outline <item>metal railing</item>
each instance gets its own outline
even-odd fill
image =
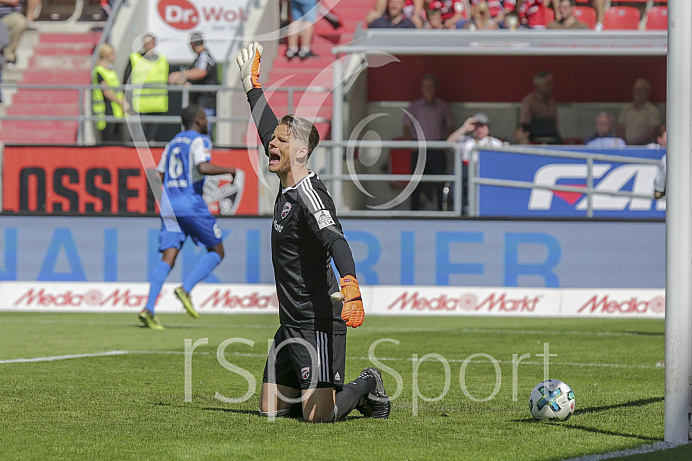
[[[478,152],[485,151],[513,154],[521,154],[548,157],[567,158],[584,161],[587,167],[586,182],[586,187],[550,184],[546,185],[527,181],[518,181],[501,179],[483,178],[479,177],[478,162],[473,162],[469,165],[468,174],[469,217],[479,217],[479,189],[481,185],[527,189],[537,189],[555,191],[574,192],[586,195],[587,204],[586,217],[593,218],[593,195],[620,196],[634,198],[652,199],[654,196],[627,191],[605,191],[594,188],[594,162],[608,162],[630,164],[645,164],[658,165],[660,160],[614,155],[588,153],[560,150],[553,150],[545,148],[533,148],[513,146],[499,148],[474,148],[470,158],[477,158]]]
[[[64,115],[60,114],[46,115],[0,115],[0,122],[7,121],[52,121],[59,122],[72,121],[78,123],[76,145],[83,146],[89,144],[85,135],[87,124],[92,124],[98,120],[104,120],[108,122],[127,123],[126,119],[109,116],[94,115],[88,108],[91,102],[91,90],[102,90],[101,85],[76,85],[1,83],[0,90],[59,91],[75,91],[77,115]],[[133,90],[140,90],[150,88],[165,89],[169,92],[180,92],[181,106],[184,107],[188,105],[192,94],[204,92],[219,92],[219,98],[230,97],[231,92],[245,92],[241,86],[231,87],[223,85],[189,85],[185,86],[175,85],[160,86],[154,85],[123,85],[117,90],[122,90],[129,96]],[[315,87],[283,87],[272,90],[278,93],[287,93],[287,106],[289,113],[296,109],[295,103],[296,93],[327,92],[327,88]],[[157,123],[180,126],[180,115],[162,115],[130,114],[138,117],[141,123]],[[247,124],[252,123],[248,115],[231,117],[221,117],[217,116],[208,118],[212,124],[225,123]],[[310,119],[315,123],[324,122],[330,122],[330,118],[314,117]],[[38,144],[35,140],[27,139],[26,144]],[[141,98],[158,96],[144,93]]]

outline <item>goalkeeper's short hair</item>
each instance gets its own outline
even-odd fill
[[[320,138],[319,133],[313,123],[306,119],[293,114],[287,114],[280,119],[279,124],[288,126],[290,135],[301,141],[305,142],[308,150],[308,159],[319,142]]]

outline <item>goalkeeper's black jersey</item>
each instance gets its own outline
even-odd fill
[[[333,243],[344,238],[341,226],[336,215],[334,203],[326,187],[313,171],[294,186],[280,190],[277,196],[274,208],[271,237],[272,259],[278,298],[281,324],[337,333],[346,333],[346,324],[341,318],[342,302],[331,300],[330,294],[340,290],[338,279],[331,265],[330,249]],[[251,90],[248,96],[264,148],[268,152],[268,145],[278,122],[260,90]],[[264,106],[261,114],[254,114],[255,108]]]

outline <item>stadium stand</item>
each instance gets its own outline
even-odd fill
[[[647,10],[646,17],[646,30],[667,30],[668,26],[668,10],[667,6],[653,6]]]
[[[5,90],[3,96],[4,116],[18,118],[14,120],[4,120],[0,129],[0,138],[6,143],[28,144],[32,143],[71,144],[76,143],[79,122],[75,120],[58,120],[62,117],[77,117],[80,113],[80,95],[77,89],[51,89],[50,85],[87,85],[91,84],[90,61],[94,48],[100,37],[100,32],[96,30],[105,18],[97,0],[44,0],[33,30],[26,31],[20,40],[18,65],[8,71],[3,72],[3,83],[17,83],[19,88]],[[36,120],[37,116],[54,119]],[[47,88],[35,88],[42,85]]]
[[[596,10],[591,7],[587,6],[576,6],[573,11],[574,16],[579,20],[587,24],[591,29],[595,29],[597,21],[597,17]]]
[[[640,13],[638,9],[630,6],[612,6],[605,10],[604,19],[604,30],[635,30],[639,28],[640,17]]]
[[[313,39],[312,50],[319,56],[302,60],[295,58],[289,61],[285,56],[286,44],[280,45],[278,55],[274,60],[268,83],[264,86],[268,88],[280,81],[285,85],[299,87],[317,86],[324,87],[326,91],[314,92],[304,92],[298,91],[294,94],[293,107],[289,107],[288,95],[284,92],[279,92],[269,95],[269,101],[277,115],[292,112],[313,120],[323,139],[328,139],[329,133],[332,102],[329,89],[333,86],[331,64],[334,60],[331,50],[333,46],[350,42],[359,23],[363,22],[367,13],[372,7],[372,0],[350,0],[346,2],[340,2],[335,10],[342,19],[342,26],[336,30],[326,19],[318,19],[315,25],[315,34]]]

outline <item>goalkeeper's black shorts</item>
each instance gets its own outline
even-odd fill
[[[280,326],[276,333],[264,370],[263,383],[273,383],[296,389],[306,390],[311,388],[343,386],[345,370],[346,334],[337,334],[288,326]]]

